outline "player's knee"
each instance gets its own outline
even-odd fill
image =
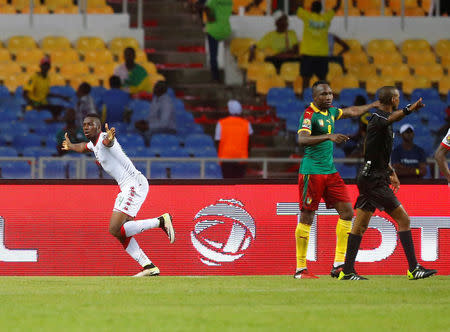
[[[350,221],[352,220],[354,216],[353,209],[346,209],[340,216],[340,218],[344,220],[348,220]]]
[[[119,239],[123,236],[122,235],[120,230],[121,229],[114,226],[110,225],[109,228],[109,233],[113,236]]]
[[[362,236],[364,234],[368,227],[368,225],[355,225],[352,230],[352,232],[353,234]]]

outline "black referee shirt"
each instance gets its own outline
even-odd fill
[[[377,172],[383,173],[388,171],[388,166],[390,162],[390,156],[392,151],[393,141],[393,132],[392,125],[387,121],[390,113],[380,110],[376,110],[369,120],[367,128],[367,135],[364,144],[364,162],[371,161],[371,170]]]

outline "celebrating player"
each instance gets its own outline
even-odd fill
[[[97,160],[106,172],[116,180],[121,190],[116,199],[109,226],[109,232],[120,241],[127,253],[143,267],[142,271],[134,276],[138,277],[160,275],[159,269],[149,259],[141,249],[133,236],[148,229],[161,228],[168,236],[170,243],[175,242],[175,235],[170,214],[166,213],[157,218],[132,221],[145,201],[149,188],[148,182],[145,176],[137,170],[131,161],[123,151],[115,136],[115,128],[109,129],[105,123],[106,132],[102,132],[100,117],[96,114],[88,114],[83,121],[83,132],[91,142],[74,144],[70,140],[66,132],[62,149],[75,151],[80,153],[89,151],[93,151]]]
[[[293,278],[318,278],[307,271],[306,258],[310,229],[321,198],[323,198],[328,208],[335,208],[339,215],[336,230],[336,247],[333,267],[330,274],[337,278],[344,264],[348,233],[350,231],[353,215],[353,211],[345,184],[336,169],[333,162],[333,142],[341,143],[350,139],[346,135],[334,133],[334,120],[351,117],[358,117],[378,105],[378,102],[366,105],[356,106],[340,109],[332,106],[333,93],[327,81],[316,81],[313,86],[313,101],[305,111],[300,120],[298,134],[298,142],[306,147],[304,156],[299,171],[299,189],[301,216],[295,232],[296,242],[297,268]]]
[[[355,206],[357,210],[355,220],[351,232],[348,237],[348,243],[344,267],[339,276],[339,280],[363,280],[367,279],[357,274],[354,268],[355,261],[363,235],[367,228],[371,217],[376,209],[384,210],[398,223],[398,234],[409,265],[407,276],[410,280],[426,278],[438,272],[434,270],[426,269],[417,263],[410,226],[410,219],[404,208],[393,193],[400,188],[400,183],[394,170],[389,163],[393,142],[393,134],[392,123],[399,121],[412,112],[421,109],[424,105],[421,98],[413,104],[407,106],[402,110],[398,110],[399,100],[399,92],[394,86],[385,86],[378,91],[380,106],[370,119],[367,128],[367,134],[364,146],[364,166],[358,174],[357,183],[359,194]],[[388,186],[392,185],[394,191]]]
[[[448,182],[448,183],[450,187],[450,171],[447,163],[446,156],[447,154],[450,150],[450,128],[439,146],[436,150],[435,155],[435,159],[441,172],[446,178]]]

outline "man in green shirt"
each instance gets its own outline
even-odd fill
[[[232,13],[232,0],[208,0],[206,4],[205,10],[207,17],[207,21],[205,29],[208,39],[211,72],[213,81],[217,82],[220,80],[219,75],[218,63],[217,61],[219,41],[223,40],[229,37],[231,33],[231,27],[229,21],[229,19]]]
[[[300,118],[298,133],[298,143],[305,146],[305,153],[299,171],[299,206],[301,211],[300,220],[295,231],[296,241],[297,267],[294,278],[298,279],[307,278],[318,278],[307,271],[306,264],[306,257],[310,230],[319,202],[323,198],[327,207],[336,209],[339,215],[336,231],[337,238],[334,263],[330,275],[337,278],[344,265],[348,234],[352,225],[353,211],[349,196],[344,182],[335,168],[333,160],[333,143],[341,143],[350,139],[346,135],[334,133],[334,122],[339,119],[351,117],[358,117],[373,108],[378,106],[378,101],[371,104],[340,109],[332,106],[333,93],[327,81],[317,81],[313,86],[313,101]]]

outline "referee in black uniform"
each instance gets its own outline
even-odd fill
[[[357,178],[359,193],[355,206],[356,210],[356,217],[351,231],[349,235],[344,267],[339,276],[339,280],[363,280],[367,279],[357,274],[354,268],[355,261],[363,235],[367,228],[371,217],[376,209],[385,210],[398,224],[398,234],[406,256],[409,266],[407,277],[411,280],[430,277],[438,271],[426,269],[418,264],[415,254],[410,227],[410,218],[394,193],[399,189],[400,183],[396,174],[390,163],[390,158],[393,142],[393,134],[392,123],[400,120],[412,112],[420,109],[425,106],[422,102],[422,98],[401,110],[397,110],[399,103],[399,92],[394,86],[384,86],[378,92],[380,107],[373,114],[368,122],[366,139],[364,143],[364,166],[360,171]],[[392,184],[393,191],[390,187]]]

